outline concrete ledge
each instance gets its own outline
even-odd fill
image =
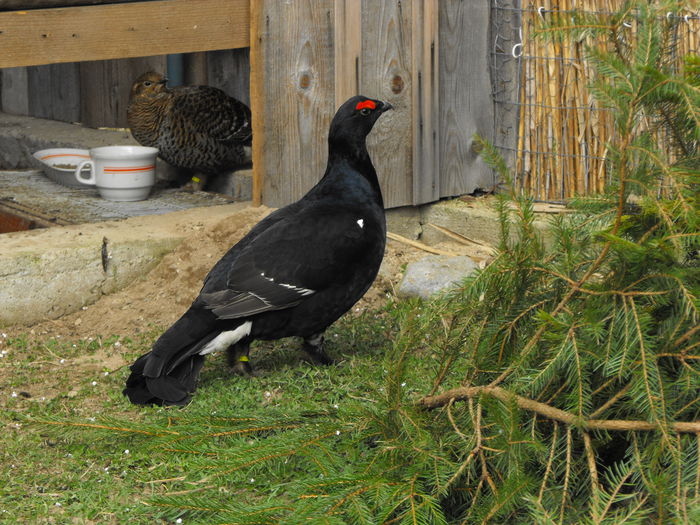
[[[0,260],[0,325],[28,324],[65,315],[97,300],[100,296],[117,290],[144,276],[167,253],[171,251],[191,232],[208,228],[235,212],[248,207],[248,202],[194,209],[165,214],[139,217],[124,220],[44,229],[2,235],[2,249]]]
[[[494,246],[498,246],[500,239],[500,226],[497,213],[493,207],[493,197],[482,197],[465,200],[459,199],[446,200],[418,207],[397,208],[387,211],[388,230],[413,240],[419,240],[428,245],[432,245],[449,240],[448,236],[430,225],[436,225],[468,238]],[[549,227],[547,215],[553,213],[555,206],[547,205],[548,212],[538,212],[536,208],[537,217],[534,222],[534,226],[544,234],[545,244],[547,240],[547,231]],[[514,239],[517,232],[512,230],[511,234]]]
[[[37,164],[31,153],[42,149],[57,147],[88,148],[118,144],[137,144],[129,132],[124,130],[104,130],[89,128],[80,125],[56,121],[23,116],[15,116],[0,112],[0,170],[36,168]]]

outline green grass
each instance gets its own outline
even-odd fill
[[[129,404],[120,392],[127,374],[126,366],[112,372],[104,363],[121,353],[128,362],[148,349],[160,330],[154,329],[134,340],[114,337],[84,341],[38,340],[30,335],[3,340],[0,349],[7,352],[0,362],[1,420],[4,430],[0,438],[0,523],[154,523],[178,513],[148,504],[153,496],[191,491],[193,497],[212,483],[201,483],[190,475],[197,456],[163,452],[151,436],[83,427],[56,427],[41,422],[70,422],[90,425],[133,424],[158,429],[176,428],[181,418],[235,417],[241,414],[260,416],[305,413],[336,418],[342,428],[345,404],[371,406],[383,392],[385,379],[384,354],[390,343],[390,329],[384,313],[372,312],[357,316],[346,316],[327,332],[327,350],[338,362],[330,367],[315,367],[301,360],[298,340],[290,339],[274,343],[261,342],[254,345],[251,358],[258,375],[251,379],[230,376],[222,354],[209,359],[200,379],[199,389],[192,403],[184,409],[140,408]],[[217,480],[219,492],[255,499],[263,493],[270,497],[270,479],[248,480],[248,486]],[[278,473],[281,494],[286,474]],[[238,441],[228,441],[221,446],[235,446]],[[244,446],[247,438],[237,438]],[[421,375],[415,370],[415,382]]]

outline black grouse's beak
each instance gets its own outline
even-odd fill
[[[392,105],[390,103],[386,102],[382,102],[382,106],[380,108],[382,113],[386,111],[392,110],[394,109]]]

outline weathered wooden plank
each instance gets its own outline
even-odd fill
[[[166,60],[164,56],[140,58],[104,61],[84,62],[80,64],[80,80],[81,122],[85,125],[92,127],[127,127],[126,112],[131,84],[140,74],[149,70],[165,72]]]
[[[48,66],[31,66],[27,68],[28,79],[29,109],[28,115],[39,118],[51,119],[53,117],[52,102],[52,86],[51,84],[52,76]]]
[[[334,98],[333,0],[302,0],[291,2],[278,2],[271,0],[262,0],[261,25],[254,39],[261,39],[255,44],[262,48],[262,65],[256,60],[251,61],[251,66],[264,67],[263,77],[264,85],[257,85],[257,90],[262,90],[259,101],[253,103],[255,114],[254,140],[262,139],[264,143],[263,158],[264,174],[262,197],[265,204],[275,206],[286,204],[299,198],[318,181],[324,172],[327,159],[327,138],[329,125],[335,109]],[[262,151],[257,149],[258,156],[254,156],[254,167]]]
[[[189,52],[247,47],[249,43],[250,0],[160,0],[134,3],[4,12],[0,13],[0,49],[5,50],[0,56],[0,67],[8,67],[117,58],[149,56],[171,53]]]
[[[252,199],[253,205],[258,206],[262,204],[264,183],[266,167],[265,162],[265,148],[266,144],[264,111],[265,111],[266,88],[265,79],[265,47],[269,39],[266,28],[265,13],[263,2],[256,0],[251,4],[250,23],[250,103],[252,118],[252,128],[253,132],[252,147],[253,166],[252,189]]]
[[[219,88],[234,97],[250,106],[250,48],[242,48],[233,50],[213,51],[207,53],[208,57],[208,70],[209,84]]]
[[[412,63],[412,3],[400,0],[362,0],[362,55],[360,63],[361,94],[390,102],[395,109],[381,117],[368,139],[368,147],[378,174],[382,188],[386,208],[413,204],[413,184],[411,180],[413,171],[412,140],[412,91],[415,86],[411,75]]]
[[[346,100],[360,92],[360,78],[359,63],[362,50],[362,2],[358,0],[335,0],[335,22],[334,26],[335,60],[335,106],[338,107]]]
[[[28,74],[26,67],[16,67],[14,68],[7,68],[0,70],[2,91],[1,95],[2,107],[2,111],[10,114],[19,115],[27,115],[29,111]]]
[[[0,0],[0,11],[17,10],[69,7],[78,6],[90,5],[107,4],[124,3],[142,1],[153,1],[151,0]]]
[[[51,72],[52,96],[52,119],[68,122],[76,122],[80,120],[80,89],[79,87],[80,75],[79,63],[66,63],[64,64],[52,64],[48,66]]]
[[[414,80],[414,88],[412,94],[413,118],[412,117],[413,147],[413,205],[439,200],[440,196],[438,119],[439,115],[439,70],[437,57],[439,41],[438,28],[438,0],[413,0],[412,26],[412,76]]]
[[[494,134],[493,123],[494,119],[489,67],[490,50],[488,46],[489,14],[489,2],[464,2],[460,0],[440,0],[439,5],[440,49],[439,58],[440,77],[439,82],[440,112],[439,126],[440,144],[440,197],[472,193],[477,188],[487,188],[492,186],[494,181],[492,172],[472,148],[473,136],[476,132],[491,140]]]

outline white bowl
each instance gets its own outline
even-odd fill
[[[38,151],[33,153],[33,157],[39,161],[46,176],[55,182],[62,185],[73,188],[88,189],[95,186],[83,184],[77,181],[74,174],[76,166],[81,162],[90,158],[89,150],[83,149],[61,148],[52,148]],[[89,167],[81,172],[89,176]]]

